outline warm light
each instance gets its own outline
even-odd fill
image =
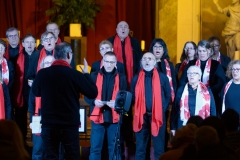
[[[37,39],[36,42],[36,47],[38,47],[40,43],[40,39]]]
[[[18,30],[18,34],[20,38],[20,30]]]
[[[81,24],[70,24],[70,37],[82,37],[81,32]]]
[[[240,58],[240,51],[235,51],[234,58],[234,60],[239,60]]]
[[[141,47],[142,51],[145,50],[145,41],[143,39],[141,42]]]

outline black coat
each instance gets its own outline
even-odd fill
[[[91,75],[92,78],[95,83],[96,83],[97,77],[99,72],[100,73],[104,76],[103,77],[102,92],[102,96],[101,100],[104,101],[109,101],[112,99],[112,95],[115,82],[115,77],[118,73],[119,75],[119,90],[126,90],[127,88],[127,83],[126,76],[118,72],[118,70],[114,69],[109,78],[110,78],[108,82],[105,77],[106,77],[106,74],[103,67],[102,69],[97,72],[92,72]],[[90,116],[93,110],[95,105],[94,103],[95,99],[90,99],[90,98],[86,96],[84,97],[86,101],[90,106]],[[111,116],[112,112],[111,113],[111,108],[106,105],[102,107],[104,109],[103,116],[104,114],[104,119],[107,119],[110,118],[105,116]],[[106,90],[107,90],[107,93],[103,91]],[[109,113],[106,113],[107,112]]]
[[[129,36],[130,38],[132,48],[133,54],[133,74],[137,74],[139,72],[140,68],[140,62],[142,55],[142,53],[140,45],[138,40],[134,38]],[[115,36],[113,36],[108,39],[114,46],[114,40]],[[124,64],[125,66],[126,69],[126,64]]]
[[[72,127],[77,127],[80,123],[79,109],[80,107],[79,99],[80,93],[91,98],[95,98],[97,95],[97,88],[95,84],[89,74],[83,74],[66,66],[59,65],[49,66],[51,67],[40,69],[32,85],[32,91],[34,95],[41,98],[41,111],[42,119],[41,124],[42,122],[43,127],[50,126]]]
[[[170,125],[171,123],[171,129],[175,130],[181,128],[182,126],[183,121],[180,120],[180,103],[183,91],[185,86],[181,86],[177,91],[172,109],[171,116]],[[214,98],[210,88],[208,86],[208,90],[210,95],[210,115],[212,116],[216,116],[216,107]],[[194,100],[188,99],[189,104],[189,108],[190,116],[194,116],[195,114],[195,106],[191,106],[190,103],[192,104],[193,101],[194,104]],[[191,100],[192,102],[190,102]],[[196,104],[196,101],[195,102]]]
[[[168,61],[170,67],[172,79],[173,89],[174,87],[174,93],[176,93],[177,85],[175,74],[175,70],[172,62]],[[166,75],[167,75],[166,70],[166,66],[164,60],[163,58],[161,61],[161,62],[162,63],[157,63],[159,69],[160,67],[160,71]],[[161,64],[161,67],[160,65]]]
[[[5,109],[5,119],[12,119],[11,115],[12,113],[12,108],[10,99],[9,90],[6,84],[4,82],[0,85],[2,85],[4,97]]]
[[[221,64],[225,72],[226,72],[228,65],[231,61],[230,57],[226,56],[222,54],[220,54]]]
[[[160,90],[161,89],[162,104],[163,114],[166,111],[171,98],[171,91],[169,81],[167,76],[160,72],[157,73],[159,73],[159,77],[161,82],[161,86]],[[138,78],[138,75],[135,75],[132,80],[131,85],[131,90],[130,90],[132,94],[132,96],[133,106],[135,103],[135,89]],[[153,89],[149,88],[151,91],[152,93],[152,90]],[[154,87],[154,84],[152,84],[152,87]],[[148,100],[147,98],[146,101]],[[146,95],[145,96],[146,98]]]

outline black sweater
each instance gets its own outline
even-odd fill
[[[34,95],[41,98],[41,110],[42,120],[41,122],[43,127],[48,126],[72,127],[76,127],[80,124],[79,107],[80,109],[79,99],[80,93],[91,98],[95,98],[97,95],[97,88],[95,84],[91,78],[89,74],[83,74],[66,66],[59,65],[55,65],[48,68],[41,69],[38,73],[33,83],[32,87],[32,91]]]

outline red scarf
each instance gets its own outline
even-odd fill
[[[204,85],[209,86],[209,80],[210,74],[211,64],[212,60],[209,58],[206,63],[204,71],[203,70],[202,82]],[[200,65],[201,67],[201,62],[199,58],[196,62],[196,66],[197,66],[201,68]]]
[[[195,107],[195,115],[199,115],[200,116],[204,119],[209,116],[210,116],[210,95],[206,86],[201,82],[199,82],[199,84],[197,88]],[[186,125],[187,122],[190,117],[190,114],[188,100],[189,96],[188,87],[188,83],[187,83],[184,88],[180,102],[180,118],[183,122],[183,125]]]
[[[2,84],[0,84],[0,98],[1,96],[0,101],[0,119],[5,119],[5,109],[4,94]]]
[[[23,88],[24,68],[24,64],[25,60],[23,51],[23,47],[20,43],[19,45],[18,57],[17,60],[16,65],[14,69],[15,69],[15,73],[14,80],[13,88],[15,88],[14,90],[13,97],[12,102],[13,100],[13,105],[17,106],[18,107],[22,107],[23,105],[23,96],[22,92]],[[10,58],[9,49],[10,45],[8,45],[6,51],[4,55],[8,61]]]
[[[173,103],[175,96],[173,85],[172,80],[171,69],[169,64],[167,60],[165,58],[164,60],[166,68],[166,74],[169,80],[169,82],[171,89],[171,103]]]
[[[64,60],[56,60],[50,65],[52,66],[59,65],[64,66],[68,66],[66,67],[72,68],[68,62]]]
[[[8,60],[10,59],[9,49],[10,45],[8,43],[5,54],[4,53],[4,57]],[[19,49],[18,53],[20,54],[21,51],[22,53],[23,47],[20,43],[19,45]]]
[[[95,106],[94,107],[94,108],[90,117],[90,121],[91,119],[94,123],[99,124],[104,123],[103,113],[102,109]],[[96,83],[96,85],[98,89],[98,94],[96,98],[97,99],[102,99],[102,89],[103,79],[103,75],[100,73],[98,73]],[[115,100],[116,98],[117,93],[119,90],[119,75],[118,73],[115,77],[114,89],[113,90],[112,96],[112,100]],[[117,123],[119,119],[119,117],[116,111],[115,112],[113,108],[111,108],[112,110],[112,117],[113,123]]]
[[[133,77],[133,55],[131,43],[129,36],[128,35],[125,39],[125,43],[124,47],[126,62],[123,62],[122,53],[123,53],[122,50],[121,40],[117,34],[114,39],[114,53],[116,54],[117,58],[118,61],[124,64],[126,64],[126,70],[127,74],[126,72],[127,77],[128,87],[129,88],[131,81]]]
[[[159,132],[159,130],[163,123],[162,110],[162,105],[161,86],[161,82],[159,76],[159,74],[156,68],[155,67],[153,71],[152,84],[152,94],[152,116],[151,131],[153,136],[157,136]],[[146,112],[145,93],[145,88],[144,83],[145,77],[145,73],[142,68],[139,74],[138,80],[136,84],[135,91],[135,101],[134,110],[135,108],[134,114],[133,129],[135,132],[139,132],[142,128],[142,125],[144,121],[143,118],[143,116]]]
[[[57,44],[61,43],[61,39],[58,37],[56,44]]]
[[[179,68],[178,75],[178,79],[180,79],[185,68],[189,61],[188,60],[184,60],[181,64]]]

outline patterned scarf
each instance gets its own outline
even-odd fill
[[[126,59],[126,62],[123,62],[122,51],[121,39],[120,39],[118,35],[116,35],[114,39],[114,53],[116,54],[117,58],[118,61],[124,64],[126,64],[126,72],[128,73],[126,73],[128,85],[128,89],[130,86],[130,84],[133,77],[133,54],[130,38],[128,35],[125,39],[124,51]]]
[[[172,78],[170,66],[167,60],[165,58],[164,60],[166,68],[166,74],[169,80],[169,82],[171,89],[171,103],[173,103],[175,96],[173,85],[172,80]]]
[[[152,84],[152,94],[152,117],[151,128],[151,132],[153,136],[157,136],[159,132],[160,128],[163,124],[163,120],[162,113],[163,115],[162,106],[161,86],[161,83],[159,75],[159,74],[156,68],[155,67],[153,71]],[[142,128],[142,126],[144,122],[143,117],[146,112],[145,87],[144,83],[145,77],[145,73],[142,69],[139,73],[138,80],[136,84],[135,91],[135,99],[134,112],[133,129],[135,132],[139,132]]]
[[[205,67],[202,78],[203,85],[204,84],[207,86],[209,86],[209,79],[210,73],[211,63],[211,59],[208,59],[206,64]],[[198,59],[196,62],[196,66],[200,67],[201,69],[200,64],[201,66],[201,61]]]
[[[3,119],[5,119],[5,106],[4,97],[4,93],[3,88],[1,82],[0,84],[0,98],[1,96],[0,101],[0,120]]]
[[[209,116],[210,116],[210,95],[206,86],[201,82],[199,82],[199,84],[197,88],[195,107],[195,115],[199,115],[200,116],[204,119]],[[184,88],[180,102],[180,118],[183,122],[183,125],[186,125],[187,122],[190,117],[189,105],[188,100],[189,96],[188,87],[188,83],[187,83]]]
[[[90,121],[91,119],[94,123],[99,124],[104,123],[103,111],[102,109],[95,106],[94,107],[94,108],[90,117]],[[96,83],[96,85],[98,89],[98,94],[96,98],[97,99],[102,99],[102,91],[103,79],[103,75],[100,73],[98,73]],[[117,93],[119,90],[119,75],[118,73],[115,77],[114,89],[113,90],[112,96],[112,100],[115,100],[116,98]],[[111,108],[112,112],[113,123],[117,123],[119,119],[119,117],[116,111],[114,111],[114,108]]]
[[[224,89],[224,93],[222,105],[222,114],[224,112],[226,108],[225,105],[225,97],[228,90],[233,81],[233,79],[231,79],[226,85]]]
[[[2,66],[2,79],[5,83],[7,86],[9,82],[9,71],[7,61],[5,58],[2,58],[2,64],[1,62]]]

